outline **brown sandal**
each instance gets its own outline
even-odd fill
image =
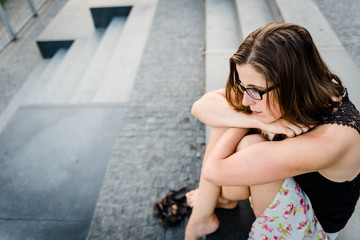
[[[185,194],[192,189],[185,187],[176,191],[170,190],[167,194],[162,197],[161,201],[157,201],[154,205],[153,210],[153,216],[160,217],[160,221],[163,225],[168,226],[174,226],[178,224],[184,217],[191,212],[191,208],[186,204],[186,198]]]

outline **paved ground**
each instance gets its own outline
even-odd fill
[[[196,187],[200,172],[201,158],[197,156],[203,154],[205,141],[204,126],[191,116],[190,109],[193,102],[202,95],[204,84],[204,59],[202,52],[204,45],[204,6],[202,0],[160,0],[158,6],[135,84],[128,107],[123,127],[115,144],[114,153],[109,165],[89,236],[90,239],[183,239],[184,222],[177,228],[165,228],[160,225],[158,219],[152,216],[153,203],[170,189],[175,189],[186,186]]]
[[[190,113],[191,104],[202,95],[204,87],[204,59],[202,52],[205,46],[204,39],[204,2],[200,0],[159,0],[158,6],[130,101],[125,110],[125,117],[118,123],[121,127],[114,148],[89,234],[89,239],[182,239],[185,226],[185,222],[174,228],[163,228],[151,213],[153,203],[171,188],[175,189],[187,185],[193,187],[197,185],[204,148],[205,138],[204,126],[194,119]],[[34,41],[49,20],[67,0],[49,2],[49,12],[44,12],[36,23],[28,27],[32,31],[20,36],[17,45],[13,44],[0,55],[0,113],[24,81],[26,76],[40,59]],[[360,66],[359,14],[360,10],[359,1],[353,0],[339,2],[335,0],[315,0],[353,59]]]
[[[343,1],[331,0],[313,0],[318,6],[330,25],[337,35],[345,48],[356,64],[360,67],[360,1],[356,0],[347,0]]]

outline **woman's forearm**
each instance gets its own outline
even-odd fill
[[[291,123],[281,118],[271,123],[264,123],[254,116],[253,115],[235,111],[228,103],[225,97],[225,89],[213,91],[207,93],[194,103],[191,111],[193,116],[200,120],[202,122],[211,127],[227,128],[231,128],[231,127],[248,129],[253,128],[261,129],[267,132],[278,134],[284,134],[291,138],[306,132],[310,129],[309,126],[304,126]]]
[[[193,104],[191,112],[193,116],[194,116],[202,122],[211,127],[227,127],[250,128],[258,128],[259,122],[256,118],[244,113],[238,112],[231,108],[224,96],[224,90],[218,90],[209,92],[204,95],[198,100]]]

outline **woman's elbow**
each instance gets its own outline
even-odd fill
[[[197,100],[197,101],[193,103],[191,110],[191,114],[196,118],[197,118],[198,112],[198,110],[199,106],[198,108],[199,102],[199,100]]]

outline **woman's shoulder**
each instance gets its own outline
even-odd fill
[[[330,164],[319,170],[320,173],[330,180],[337,182],[341,182],[351,180],[359,174],[360,170],[360,164],[358,156],[360,155],[360,135],[356,126],[352,124],[335,122],[335,124],[325,124],[317,126],[312,132],[308,133],[313,136],[312,143],[319,148],[324,147],[319,152],[326,154]],[[317,153],[317,150],[313,151]],[[318,145],[316,145],[317,141]]]
[[[354,179],[360,172],[360,163],[359,159],[360,151],[360,135],[356,129],[352,127],[347,125],[335,124],[328,124],[319,126],[315,129],[319,132],[319,136],[317,140],[320,142],[324,142],[326,146],[326,151],[334,155],[335,157],[330,165],[318,171],[327,178],[332,181],[339,182],[348,181]]]

